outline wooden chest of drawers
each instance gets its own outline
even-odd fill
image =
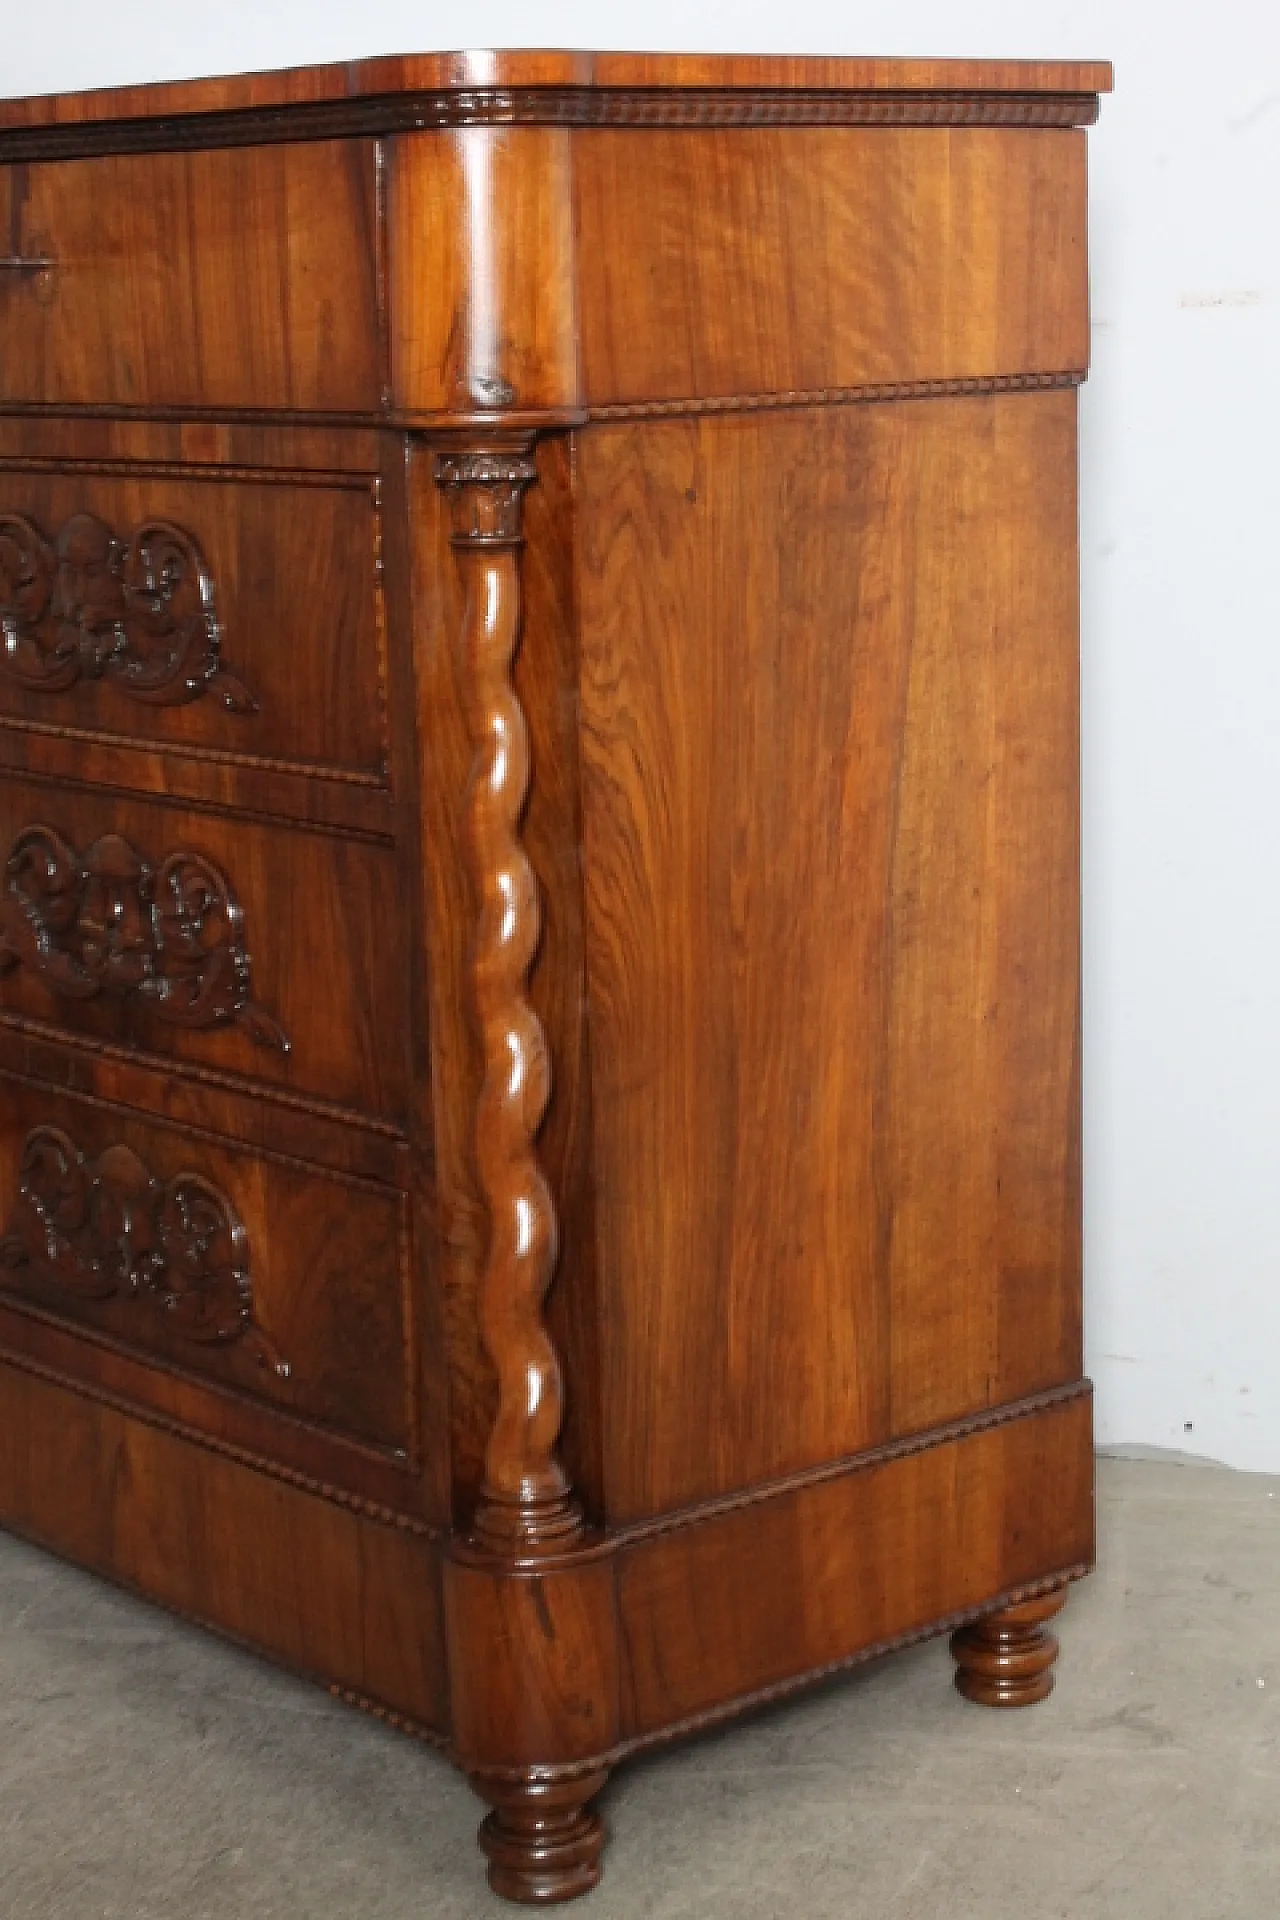
[[[1080,1345],[1075,400],[1088,360],[1084,142],[1105,67],[509,54],[434,56],[0,107],[0,1521],[196,1619],[233,1634],[446,1748],[494,1808],[481,1833],[495,1888],[521,1900],[565,1899],[596,1881],[603,1829],[590,1803],[624,1758],[910,1639],[951,1630],[962,1692],[1004,1706],[1044,1697],[1056,1648],[1044,1625],[1092,1556],[1090,1412]]]

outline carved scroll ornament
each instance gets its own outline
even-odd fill
[[[196,1173],[182,1172],[167,1183],[153,1176],[132,1148],[117,1144],[90,1161],[60,1129],[42,1125],[27,1135],[22,1158],[16,1223],[0,1243],[0,1270],[27,1271],[81,1304],[127,1297],[151,1309],[180,1337],[203,1346],[224,1346],[240,1342],[280,1378],[291,1370],[255,1321],[247,1239],[236,1210],[216,1186]]]
[[[184,705],[210,692],[230,711],[247,714],[257,709],[251,693],[223,664],[213,581],[196,542],[179,528],[162,520],[147,522],[123,539],[92,513],[75,514],[51,541],[29,517],[0,512],[0,661],[8,675],[24,687],[47,692],[63,691],[82,680],[105,679],[137,702],[157,706]]]
[[[19,835],[9,854],[0,904],[0,978],[22,964],[38,976],[56,996],[86,1000],[103,994],[145,1001],[165,1022],[196,1029],[238,1024],[259,1044],[288,1052],[290,1043],[280,1026],[251,997],[251,961],[245,942],[243,914],[225,873],[204,855],[189,849],[173,850],[154,865],[125,839],[112,833],[97,840],[82,854],[49,827],[34,824]]]
[[[450,503],[454,549],[466,593],[460,644],[473,757],[468,802],[469,861],[478,910],[472,961],[472,989],[485,1073],[474,1120],[478,1175],[489,1218],[489,1245],[480,1284],[481,1332],[498,1380],[498,1404],[486,1451],[485,1474],[473,1530],[479,1544],[509,1555],[555,1551],[580,1532],[583,1520],[556,1453],[563,1411],[562,1374],[541,1310],[557,1259],[558,1233],[554,1204],[536,1153],[536,1140],[551,1094],[551,1066],[544,1032],[527,999],[528,976],[540,940],[540,905],[536,881],[518,832],[528,793],[530,768],[526,720],[511,677],[521,621],[519,554],[523,493],[537,473],[527,446],[465,447],[437,457],[436,479]]]

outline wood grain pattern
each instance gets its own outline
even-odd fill
[[[609,1516],[629,1520],[996,1403],[1079,1373],[1077,1112],[1075,602],[1072,394],[901,405],[839,414],[608,428],[583,440],[580,572],[588,973],[594,1058],[598,1233],[612,1290],[603,1364],[605,1423],[630,1437],[607,1461]]]
[[[127,408],[69,409],[66,415],[18,405],[0,407],[0,461],[15,472],[85,465],[128,481],[135,463],[169,479],[286,480],[313,474],[321,485],[339,475],[355,480],[379,473],[385,441],[373,427],[345,422],[334,426],[307,415],[281,422],[268,411],[249,413],[230,407],[211,417],[206,410],[161,410],[142,417]]]
[[[358,62],[13,100],[0,101],[0,128],[63,125],[80,127],[103,121],[277,109],[411,92],[507,90],[529,88],[657,89],[662,90],[874,91],[1087,94],[1111,90],[1111,65],[1100,62],[962,60],[675,54],[541,50],[472,50],[375,57]]]
[[[110,732],[67,727],[37,719],[17,720],[0,715],[0,768],[57,783],[87,782],[99,788],[185,801],[266,823],[288,822],[310,833],[333,831],[352,839],[392,841],[395,797],[381,778],[314,772],[297,762],[261,759],[215,748],[187,747],[169,751]]]
[[[1075,392],[1088,367],[1084,136],[1111,75],[1101,64],[760,59],[548,52],[420,56],[0,105],[0,854],[0,1360],[0,1521],[292,1665],[394,1725],[442,1744],[491,1808],[480,1833],[494,1891],[533,1905],[575,1898],[599,1880],[605,1829],[591,1802],[623,1760],[926,1636],[950,1634],[962,1693],[1001,1706],[1044,1697],[1057,1648],[1045,1625],[1093,1556],[1090,1389],[1081,1376]]]
[[[466,800],[472,751],[465,715],[458,636],[463,629],[462,583],[449,543],[450,511],[434,477],[434,453],[412,440],[401,449],[396,487],[403,493],[403,547],[388,583],[391,617],[407,637],[403,652],[392,651],[393,713],[410,778],[400,781],[407,893],[414,906],[418,933],[407,954],[411,997],[409,1037],[415,1065],[410,1091],[414,1196],[423,1244],[431,1247],[437,1332],[437,1413],[448,1444],[439,1447],[446,1513],[460,1524],[475,1506],[495,1404],[495,1381],[480,1338],[477,1283],[484,1254],[485,1219],[474,1157],[475,1106],[483,1072],[465,975],[476,910],[464,857]]]
[[[62,1319],[0,1294],[0,1342],[5,1362],[75,1399],[85,1399],[124,1417],[134,1426],[175,1438],[198,1453],[225,1460],[338,1507],[421,1538],[439,1537],[440,1511],[424,1456],[379,1447],[311,1420],[295,1418],[281,1407],[169,1365],[155,1353],[131,1349],[106,1338],[91,1338]]]
[[[386,681],[389,670],[385,601],[387,517],[378,500],[396,465],[385,466],[382,441],[369,431],[180,419],[163,421],[0,413],[0,484],[37,512],[73,511],[86,501],[108,517],[163,504],[205,533],[228,643],[240,650],[261,690],[259,709],[247,731],[227,717],[162,711],[134,725],[99,687],[78,685],[52,716],[47,699],[21,694],[0,679],[0,766],[51,778],[196,801],[266,819],[288,819],[391,840],[393,819]]]
[[[448,134],[408,135],[390,143],[389,233],[393,402],[403,412],[460,414],[572,411],[580,404],[569,134],[556,130],[475,127]]]
[[[137,992],[68,999],[26,964],[0,979],[0,1018],[16,1013],[69,1033],[102,1039],[179,1063],[203,1063],[393,1120],[404,1113],[406,1064],[400,1038],[404,990],[395,970],[395,857],[388,849],[236,822],[217,816],[60,784],[56,789],[10,777],[0,784],[0,849],[7,854],[27,829],[40,823],[73,847],[90,847],[105,833],[123,837],[153,863],[181,848],[210,861],[226,875],[242,912],[252,970],[252,998],[288,1036],[290,1051],[259,1045],[243,1022],[187,1030],[161,1019]],[[313,961],[321,952],[329,956],[323,971]]]
[[[497,443],[462,446],[437,457],[436,480],[450,501],[453,544],[466,593],[459,642],[464,703],[473,752],[467,804],[468,860],[478,913],[469,977],[484,1073],[474,1117],[476,1168],[487,1217],[486,1252],[479,1283],[479,1317],[484,1346],[497,1380],[497,1402],[485,1454],[485,1471],[473,1524],[476,1538],[506,1553],[556,1552],[583,1522],[556,1452],[564,1405],[560,1361],[543,1319],[543,1304],[558,1258],[558,1225],[552,1193],[538,1160],[536,1142],[550,1100],[551,1068],[545,1033],[527,997],[527,983],[543,930],[537,881],[519,835],[530,777],[528,725],[511,677],[521,624],[519,549],[522,543],[522,495],[538,472],[524,445]]]
[[[153,707],[181,706],[210,695],[229,712],[247,715],[257,710],[254,697],[227,665],[222,651],[216,586],[198,542],[175,523],[151,519],[121,534],[95,514],[76,511],[53,532],[11,507],[0,514],[0,623],[4,634],[3,671],[13,683],[38,693],[64,693],[81,683],[100,681],[126,698]]]
[[[247,108],[207,116],[143,117],[113,122],[0,128],[0,164],[45,162],[110,154],[173,153],[267,146],[306,139],[382,140],[402,134],[477,128],[664,128],[893,127],[1084,128],[1098,120],[1097,93],[971,91],[730,89],[711,86],[690,89],[636,88],[529,87],[407,93],[303,104],[288,111]],[[51,256],[29,252],[0,259],[0,270],[45,290],[52,285]]]
[[[373,410],[380,402],[378,320],[375,297],[373,148],[370,143],[322,143],[0,168],[0,230],[12,255],[47,254],[54,263],[45,276],[0,273],[0,401]]]
[[[0,1505],[7,1527],[196,1620],[255,1647],[299,1672],[345,1686],[374,1701],[390,1696],[415,1721],[442,1734],[447,1726],[448,1695],[443,1653],[438,1549],[432,1540],[377,1522],[146,1425],[94,1400],[74,1396],[22,1368],[0,1359]]]
[[[46,1287],[58,1303],[87,1303],[95,1310],[106,1300],[122,1300],[137,1311],[132,1324],[144,1334],[160,1327],[197,1347],[240,1347],[283,1380],[290,1376],[290,1363],[263,1331],[255,1309],[250,1248],[240,1216],[224,1191],[189,1166],[165,1182],[130,1148],[115,1140],[96,1157],[84,1153],[71,1136],[44,1121],[30,1130],[22,1146],[8,1229],[0,1243],[0,1264],[14,1289]]]
[[[165,1058],[148,1058],[128,1049],[84,1036],[48,1030],[19,1016],[7,1015],[0,1023],[0,1069],[39,1084],[76,1090],[90,1097],[119,1101],[147,1112],[163,1112],[172,1123],[226,1137],[254,1148],[274,1148],[289,1157],[387,1185],[403,1185],[401,1167],[406,1148],[399,1126],[275,1088],[189,1065],[175,1078]]]
[[[74,1002],[103,998],[134,1002],[155,1019],[196,1032],[235,1025],[260,1046],[288,1054],[288,1033],[252,995],[252,968],[239,901],[225,872],[197,850],[181,845],[150,859],[120,834],[104,833],[82,850],[42,823],[25,826],[7,850],[4,895],[0,903],[0,978],[22,967],[58,1000]]]
[[[513,679],[529,732],[533,779],[520,833],[538,881],[545,930],[529,979],[529,1000],[550,1043],[555,1070],[538,1152],[557,1200],[561,1245],[559,1272],[546,1303],[548,1325],[573,1385],[566,1398],[561,1451],[572,1484],[594,1519],[602,1510],[597,1360],[598,1303],[590,1151],[591,1082],[586,1024],[580,856],[577,669],[572,540],[572,449],[563,436],[547,436],[537,445],[538,480],[525,491],[522,509],[526,540],[521,552],[522,626]],[[457,1513],[469,1515],[477,1496],[496,1403],[493,1371],[483,1349],[476,1306],[486,1224],[474,1159],[473,1118],[482,1072],[466,977],[467,944],[451,930],[472,925],[477,908],[465,860],[438,858],[438,848],[465,846],[467,797],[472,757],[458,639],[464,620],[463,583],[449,544],[450,515],[433,475],[433,455],[415,449],[409,464],[408,520],[412,531],[412,595],[421,821],[416,835],[428,952],[421,989],[431,1036],[430,1108],[421,1125],[431,1139],[434,1216],[449,1358],[451,1458]]]
[[[1084,137],[1066,132],[752,130],[743,132],[585,132],[575,138],[583,377],[588,405],[1084,368],[1088,364]]]
[[[248,1342],[197,1346],[163,1313],[142,1314],[132,1288],[118,1287],[108,1299],[72,1291],[35,1265],[11,1266],[0,1256],[0,1285],[15,1304],[31,1306],[86,1335],[153,1358],[176,1371],[266,1402],[293,1420],[300,1419],[405,1458],[414,1444],[408,1248],[399,1194],[362,1181],[327,1179],[299,1165],[224,1143],[197,1141],[119,1108],[85,1104],[74,1097],[23,1085],[5,1077],[0,1108],[0,1232],[8,1233],[22,1218],[14,1208],[28,1136],[36,1129],[55,1127],[92,1159],[123,1147],[140,1158],[148,1172],[166,1182],[192,1170],[219,1189],[242,1224],[252,1272],[254,1315],[274,1354],[288,1357],[284,1372],[267,1365]],[[64,1205],[60,1224],[71,1229],[75,1220]]]
[[[599,1789],[593,1777],[635,1754],[796,1690],[858,1661],[983,1617],[1003,1594],[1012,1606],[1082,1573],[1092,1557],[1093,1520],[1088,1398],[1080,1396],[964,1439],[928,1443],[901,1459],[846,1468],[828,1480],[760,1499],[747,1512],[679,1516],[655,1538],[616,1536],[576,1562],[527,1568],[515,1581],[498,1579],[479,1608],[479,1617],[512,1610],[528,1617],[520,1633],[540,1685],[546,1656],[569,1692],[603,1681],[588,1717],[601,1740],[616,1723],[618,1739],[593,1753],[576,1716],[559,1729],[583,1756],[537,1769],[544,1778],[581,1781],[580,1802]],[[0,1489],[9,1525],[307,1671],[331,1672],[301,1651],[323,1634],[340,1633],[349,1577],[300,1618],[293,1603],[261,1631],[257,1588],[241,1591],[235,1567],[202,1591],[203,1560],[174,1553],[163,1582],[154,1581],[152,1553],[164,1553],[166,1536],[138,1535],[113,1462],[129,1435],[156,1474],[139,1521],[170,1485],[197,1471],[189,1442],[163,1434],[153,1443],[110,1408],[77,1401],[39,1375],[0,1361]],[[320,1524],[347,1542],[347,1573],[358,1577],[365,1607],[378,1605],[403,1625],[392,1641],[370,1634],[364,1656],[395,1677],[395,1691],[343,1676],[335,1682],[365,1704],[437,1730],[449,1726],[439,1572],[428,1540],[334,1511],[287,1486],[262,1484],[239,1463],[227,1460],[211,1479],[213,1535],[227,1497],[273,1508],[279,1528]],[[525,1761],[511,1765],[512,1729],[476,1699],[467,1705],[471,1729],[452,1751],[462,1765],[484,1758],[484,1784],[528,1779]],[[581,1648],[597,1678],[573,1674],[573,1643],[535,1631],[540,1595],[557,1620],[595,1619],[591,1645]],[[81,1500],[56,1520],[47,1491],[60,1483],[69,1447],[79,1453]],[[478,1569],[455,1549],[443,1571],[459,1619]],[[615,1707],[602,1599],[609,1589],[608,1566],[618,1611],[619,1686]],[[520,1700],[518,1743],[555,1716],[550,1693]],[[886,1564],[911,1591],[884,1592],[863,1549],[868,1538],[883,1542]],[[797,1567],[824,1566],[797,1640]],[[484,1685],[470,1656],[453,1667],[452,1684]],[[922,1563],[919,1549],[941,1529],[955,1535]],[[399,1668],[411,1637],[417,1665],[412,1683]],[[498,1639],[504,1676],[517,1671],[513,1651]],[[1024,1490],[1041,1489],[1029,1531]],[[432,1675],[431,1709],[423,1712],[423,1671]]]
[[[515,1778],[523,1770],[598,1764],[598,1756],[612,1752],[621,1736],[613,1557],[599,1546],[589,1557],[544,1557],[518,1568],[495,1568],[492,1557],[470,1545],[456,1545],[445,1568],[444,1591],[453,1685],[452,1736],[454,1750],[473,1778]]]
[[[740,1705],[785,1688],[791,1675],[833,1668],[879,1643],[979,1606],[982,1599],[1054,1571],[1087,1566],[1093,1555],[1093,1481],[1088,1398],[1081,1397],[1035,1416],[836,1479],[624,1550],[619,1569],[619,1608],[624,1652],[623,1721],[633,1738],[709,1713],[736,1694]]]
[[[375,475],[280,473],[258,468],[227,479],[219,471],[184,473],[138,466],[106,473],[62,459],[8,470],[0,453],[0,504],[52,534],[88,514],[121,531],[160,521],[181,528],[196,544],[206,567],[222,657],[251,695],[250,709],[229,713],[215,688],[187,704],[138,706],[108,671],[95,678],[82,671],[60,691],[16,681],[12,671],[0,671],[0,724],[22,721],[165,748],[177,755],[194,747],[226,757],[220,763],[323,772],[381,787],[388,778],[385,714],[384,615],[379,574],[381,528]],[[105,564],[87,555],[52,565],[42,624],[53,629],[60,581],[64,599],[114,610]],[[0,617],[10,595],[18,608],[16,577],[6,593],[4,518],[0,512]]]
[[[1074,396],[994,403],[926,474],[924,547],[915,554],[915,637],[905,685],[890,928],[894,989],[886,1020],[891,1099],[885,1118],[882,1167],[891,1193],[892,1432],[918,1431],[961,1412],[1074,1377],[1082,1368],[1080,1310],[1079,758]]]

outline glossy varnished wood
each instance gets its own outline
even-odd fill
[[[90,126],[98,122],[276,109],[407,93],[563,88],[661,90],[677,94],[698,89],[791,92],[973,92],[985,95],[1095,95],[1111,88],[1111,69],[1107,63],[673,54],[546,50],[473,50],[379,57],[356,62],[0,102],[0,128]]]
[[[574,153],[581,261],[583,395],[591,407],[847,388],[919,380],[944,381],[1084,369],[1088,362],[1084,135],[1078,132],[913,129],[587,132],[577,137]]]
[[[371,142],[325,142],[174,155],[122,156],[27,167],[0,165],[0,231],[10,257],[48,259],[43,272],[0,271],[0,402],[86,403],[183,408],[254,407],[360,412],[377,408],[380,392],[379,328],[376,301],[374,148]]]
[[[56,966],[38,958],[64,908],[51,904],[29,916],[13,896],[26,884],[11,876],[1,883],[14,926],[30,928],[10,967],[0,934],[0,1022],[21,1017],[77,1036],[271,1085],[292,1094],[393,1121],[403,1116],[406,1094],[401,1018],[404,995],[395,964],[395,859],[391,847],[234,819],[220,812],[191,810],[64,781],[44,782],[9,776],[0,788],[0,859],[12,860],[31,829],[46,829],[84,860],[105,836],[120,838],[154,871],[169,857],[187,855],[216,864],[243,919],[235,946],[249,958],[252,1003],[267,1024],[248,1017],[181,1025],[168,1021],[149,995],[105,977],[99,992],[66,992]],[[125,917],[110,930],[107,943],[120,951],[154,949],[148,910],[137,885],[113,893]],[[78,927],[55,941],[58,950],[77,944],[108,898],[92,879],[76,892]]]
[[[331,1107],[312,1098],[188,1061],[178,1076],[163,1055],[150,1057],[140,1050],[10,1015],[0,1022],[0,1066],[51,1087],[62,1087],[164,1115],[179,1124],[204,1127],[249,1146],[275,1147],[294,1158],[394,1186],[402,1181],[399,1170],[407,1149],[397,1124]]]
[[[409,1240],[399,1192],[348,1176],[326,1178],[300,1162],[143,1121],[127,1108],[81,1099],[5,1078],[0,1083],[0,1292],[7,1304],[69,1321],[87,1335],[233,1394],[265,1402],[293,1421],[303,1420],[407,1461],[414,1424]],[[21,1202],[23,1152],[34,1132],[52,1127],[90,1159],[125,1148],[139,1156],[149,1174],[163,1182],[188,1173],[214,1186],[239,1217],[245,1240],[240,1261],[252,1291],[252,1321],[243,1338],[203,1341],[185,1333],[181,1318],[149,1298],[146,1257],[156,1244],[152,1233],[137,1241],[143,1262],[131,1272],[119,1271],[121,1208],[107,1196],[99,1211],[71,1178],[36,1183],[50,1201],[38,1219]],[[52,1229],[106,1267],[106,1280],[95,1285],[85,1265],[67,1259],[61,1272],[39,1258],[16,1259],[5,1237],[16,1230],[32,1254],[44,1253]],[[215,1244],[206,1270],[190,1255],[175,1277],[193,1287],[207,1286],[227,1252]]]
[[[391,345],[392,391],[395,407],[407,413],[465,415],[498,409],[505,413],[573,411],[578,403],[578,324],[574,296],[574,218],[570,134],[559,129],[477,127],[440,136],[416,135],[399,138],[390,150],[389,250],[393,323]]]
[[[28,1360],[0,1362],[0,1402],[7,1410],[0,1483],[9,1525],[315,1674],[421,1732],[440,1732],[481,1792],[532,1808],[538,1781],[563,1783],[562,1811],[590,1802],[608,1771],[628,1758],[781,1698],[831,1673],[947,1630],[1022,1632],[1060,1612],[1066,1583],[1086,1572],[1094,1551],[1089,1397],[1079,1390],[1011,1407],[985,1421],[848,1461],[654,1524],[594,1537],[572,1555],[503,1569],[492,1556],[390,1512],[333,1513],[332,1490],[273,1475],[269,1490],[233,1450],[219,1445],[204,1459],[161,1424],[150,1430],[122,1418],[109,1391],[71,1398],[51,1367]],[[277,1540],[320,1530],[321,1565],[334,1550],[350,1554],[349,1582],[316,1581],[308,1607],[284,1611],[268,1633],[257,1596],[240,1592],[235,1564],[213,1579],[198,1555],[183,1557],[168,1531],[166,1485],[209,1476],[210,1537],[235,1529],[244,1498],[272,1505]],[[309,1650],[350,1631],[352,1587],[421,1640],[415,1682],[396,1672],[406,1652],[397,1636],[364,1650],[385,1680],[360,1687],[349,1650],[326,1669]],[[155,1474],[144,1511],[122,1498],[112,1450],[128,1439],[131,1457]],[[58,1511],[48,1502],[72,1458],[79,1462],[77,1503]],[[173,1555],[162,1581],[132,1528],[148,1519],[157,1529],[154,1553]],[[359,1577],[357,1540],[364,1543],[370,1578]],[[1029,1510],[1028,1484],[1045,1496]]]
[[[982,1617],[951,1636],[951,1653],[957,1664],[955,1683],[960,1694],[978,1704],[1010,1709],[1035,1704],[1048,1697],[1054,1686],[1053,1668],[1060,1652],[1057,1639],[1045,1626],[1065,1605],[1065,1592],[1060,1589]]]
[[[570,444],[557,435],[539,441],[537,481],[524,494],[520,639],[513,666],[514,687],[529,734],[533,779],[519,829],[538,882],[544,931],[529,974],[529,1001],[550,1042],[555,1071],[537,1149],[558,1203],[561,1280],[544,1307],[571,1380],[561,1445],[572,1483],[595,1518],[602,1508],[596,1343],[598,1332],[590,1131],[591,1106],[582,921]],[[466,967],[469,943],[453,931],[472,924],[479,908],[465,862],[433,859],[433,847],[465,845],[467,799],[474,753],[467,720],[463,653],[464,583],[449,542],[451,521],[429,448],[412,453],[409,469],[409,519],[413,532],[412,586],[421,788],[420,855],[428,946],[422,988],[431,1035],[430,1130],[433,1146],[433,1185],[451,1384],[451,1457],[458,1510],[468,1511],[478,1490],[495,1404],[495,1380],[483,1353],[478,1306],[486,1221],[472,1142],[474,1093],[481,1076],[480,1052]]]
[[[1088,367],[1084,138],[1110,70],[1088,65],[538,53],[430,55],[0,105],[0,1521],[442,1743],[488,1808],[480,1840],[496,1892],[537,1905],[576,1897],[601,1875],[600,1788],[627,1758],[925,1636],[950,1634],[963,1694],[1002,1707],[1044,1698],[1057,1648],[1046,1624],[1093,1557],[1090,1394],[1081,1374],[1075,392]]]
[[[266,467],[206,470],[77,460],[68,439],[46,464],[0,455],[0,618],[16,601],[6,582],[5,551],[18,560],[17,541],[4,530],[20,515],[50,546],[46,610],[28,623],[33,640],[52,653],[58,624],[92,620],[95,597],[106,621],[112,560],[73,542],[77,527],[95,520],[123,545],[133,529],[164,523],[183,532],[203,562],[203,593],[219,635],[219,657],[244,693],[230,704],[216,678],[202,696],[159,704],[130,700],[126,681],[83,672],[61,686],[50,669],[44,685],[0,662],[0,727],[98,745],[134,743],[210,766],[299,775],[326,774],[340,783],[378,789],[388,780],[385,624],[379,581],[381,514],[375,474],[319,473]],[[175,595],[175,618],[188,618],[195,592]]]
[[[448,1721],[438,1551],[433,1535],[353,1511],[326,1488],[305,1489],[285,1475],[264,1473],[235,1449],[196,1447],[162,1422],[141,1421],[105,1393],[71,1393],[42,1362],[0,1360],[0,1495],[6,1526],[330,1685],[398,1713],[421,1730],[443,1738]]]
[[[686,1531],[655,1530],[622,1549],[617,1588],[626,1656],[623,1689],[625,1722],[637,1737],[725,1717],[725,1703],[759,1701],[790,1691],[797,1675],[827,1670],[977,1610],[983,1595],[1017,1592],[1049,1572],[1079,1573],[1094,1556],[1089,1398],[1076,1392],[1043,1409],[949,1438],[943,1430],[932,1447],[897,1449],[772,1494],[694,1518]]]
[[[26,685],[0,663],[0,764],[12,770],[191,800],[249,813],[391,837],[396,779],[386,601],[390,525],[383,498],[396,462],[376,433],[304,424],[266,425],[203,419],[149,420],[0,412],[0,480],[5,512],[61,528],[86,511],[121,529],[161,521],[182,528],[204,558],[223,658],[239,667],[253,707],[232,712],[217,698],[141,709],[106,674],[82,675],[61,690]],[[65,603],[102,607],[101,567],[69,582],[54,568],[54,597],[39,620],[43,645],[56,644]],[[13,599],[13,544],[0,535],[0,619]]]
[[[627,1439],[607,1460],[609,1517],[622,1521],[909,1432],[1079,1375],[1078,1113],[1074,488],[1074,395],[1065,393],[607,428],[584,437],[579,555],[588,970],[594,1064],[598,1235],[611,1290],[603,1363],[606,1401]]]
[[[475,1117],[474,1157],[488,1223],[487,1252],[479,1279],[478,1314],[482,1340],[498,1386],[473,1534],[490,1549],[513,1555],[560,1550],[583,1526],[556,1451],[563,1414],[563,1385],[559,1359],[543,1320],[543,1305],[559,1256],[559,1231],[554,1199],[538,1156],[537,1141],[551,1094],[551,1065],[545,1031],[528,998],[528,980],[542,934],[540,893],[520,832],[530,780],[529,730],[511,672],[522,629],[519,550],[523,542],[523,494],[538,474],[527,443],[499,440],[463,443],[438,455],[434,479],[450,500],[451,542],[465,586],[459,668],[472,757],[467,796],[466,843],[476,918],[469,986],[480,1046],[482,1081]]]

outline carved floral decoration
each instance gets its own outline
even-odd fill
[[[226,875],[208,857],[187,848],[170,852],[154,865],[120,835],[103,835],[82,854],[49,827],[34,824],[18,835],[7,860],[0,904],[0,978],[20,966],[28,967],[56,996],[85,1000],[104,995],[142,1000],[168,1023],[199,1030],[235,1023],[259,1044],[288,1053],[289,1042],[282,1028],[251,996],[251,961],[245,942],[243,914]]]
[[[95,515],[85,512],[72,516],[52,540],[29,517],[0,512],[0,666],[23,687],[46,692],[60,692],[83,680],[107,680],[137,702],[157,706],[184,705],[210,692],[231,712],[252,713],[257,705],[247,688],[223,664],[213,581],[196,542],[179,528],[161,519],[145,523],[123,539]]]
[[[262,1366],[287,1379],[290,1368],[255,1321],[246,1232],[229,1200],[214,1184],[195,1173],[183,1172],[166,1182],[154,1177],[131,1147],[113,1144],[96,1160],[88,1159],[65,1132],[43,1125],[29,1133],[22,1156],[16,1221],[0,1244],[0,1275],[25,1273],[82,1304],[127,1298],[154,1312],[178,1336],[205,1347],[244,1343]]]

